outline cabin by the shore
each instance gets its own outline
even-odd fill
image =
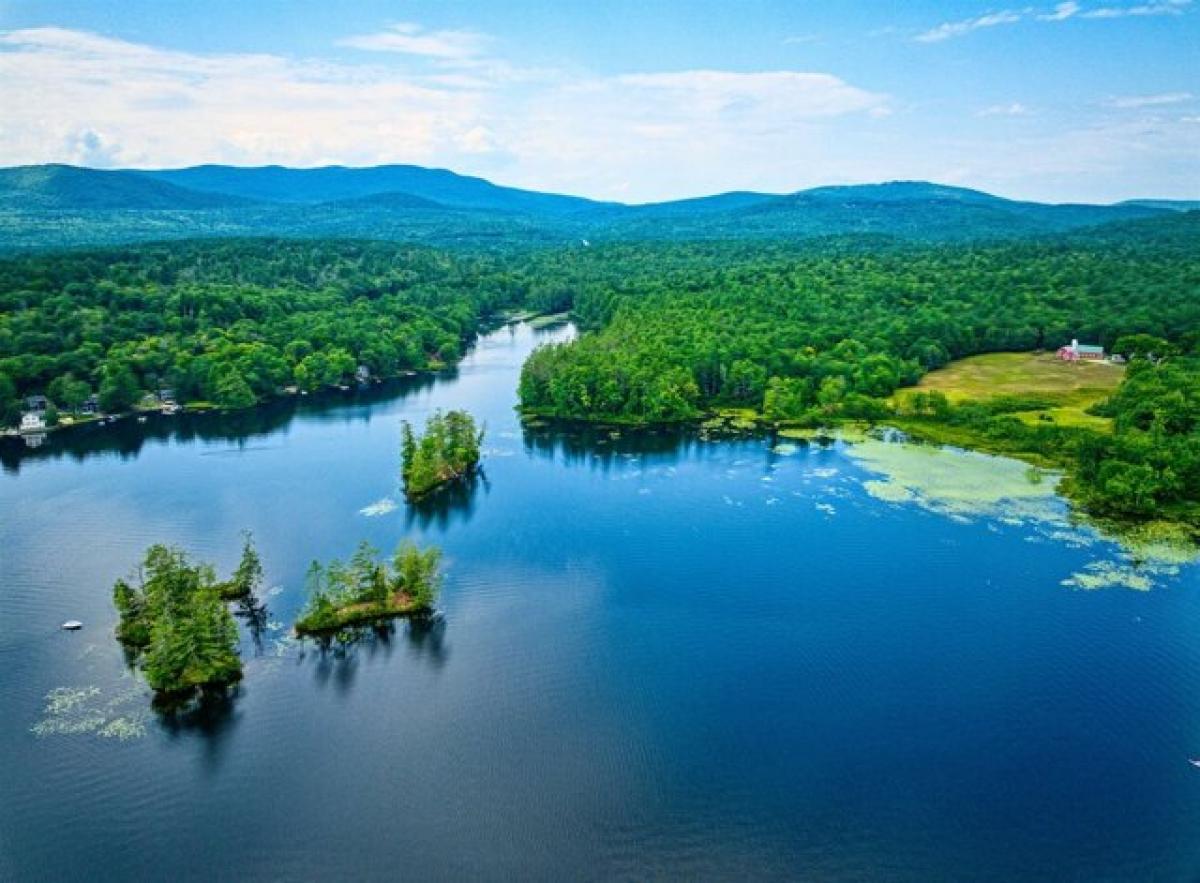
[[[22,414],[19,430],[23,433],[36,432],[40,432],[46,430],[46,421],[43,413],[35,411],[28,411]]]
[[[1073,339],[1070,345],[1065,345],[1059,348],[1056,354],[1060,360],[1073,362],[1082,360],[1095,361],[1103,360],[1105,356],[1104,346],[1080,344],[1077,339]]]

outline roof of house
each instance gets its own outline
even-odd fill
[[[1105,352],[1103,346],[1078,344],[1076,348],[1079,353],[1101,353]]]

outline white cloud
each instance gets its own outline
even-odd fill
[[[1017,23],[1028,20],[1043,22],[1061,22],[1072,18],[1111,19],[1142,16],[1181,15],[1194,0],[1156,0],[1136,5],[1111,6],[1086,9],[1076,0],[1066,0],[1059,3],[1050,10],[1040,12],[1034,7],[1003,10],[968,19],[942,23],[913,37],[918,42],[934,43],[966,35],[976,30]]]
[[[979,29],[1015,23],[1022,19],[1021,13],[1009,10],[990,13],[978,17],[952,22],[943,23],[929,30],[917,35],[915,39],[919,42],[938,42],[963,35]]]
[[[717,189],[791,189],[821,180],[837,152],[837,132],[846,126],[873,128],[875,115],[888,107],[889,97],[855,87],[832,75],[783,71],[748,73],[696,70],[679,72],[627,75],[576,81],[536,94],[527,105],[523,119],[511,121],[504,139],[524,164],[532,164],[569,191],[598,192],[642,200],[711,192]]]
[[[1159,1],[1130,6],[1114,6],[1097,8],[1082,13],[1082,17],[1094,19],[1107,19],[1144,16],[1179,15],[1183,13],[1187,7],[1191,5],[1192,0],[1157,0]]]
[[[114,167],[162,167],[205,163],[313,165],[406,162],[449,167],[539,189],[652,199],[705,191],[728,182],[779,186],[800,170],[813,176],[836,121],[851,117],[868,126],[888,111],[888,98],[828,74],[792,71],[738,72],[707,70],[593,77],[544,72],[536,76],[493,77],[506,63],[461,46],[453,68],[444,67],[447,49],[399,64],[385,53],[360,63],[299,60],[273,55],[186,53],[56,28],[0,32],[0,82],[4,82],[4,120],[0,128],[0,165],[55,161]],[[458,67],[461,59],[487,67]]]
[[[205,55],[170,51],[53,27],[0,33],[0,81],[5,83],[5,114],[0,136],[0,161],[5,164],[54,160],[116,165],[175,165],[201,162],[315,164],[330,162],[360,163],[405,158],[417,162],[455,153],[456,139],[478,124],[482,92],[433,86],[382,67],[340,65],[253,54]]]
[[[1005,116],[1026,116],[1031,113],[1030,109],[1025,105],[1019,102],[1012,102],[1007,104],[993,105],[978,111],[976,115],[982,117]]]
[[[1062,2],[1056,5],[1052,12],[1039,14],[1036,16],[1038,20],[1045,21],[1062,21],[1072,17],[1078,13],[1081,8],[1079,3],[1072,0],[1068,0],[1068,2]]]
[[[1112,107],[1124,109],[1135,109],[1178,104],[1192,101],[1195,96],[1188,92],[1173,92],[1159,94],[1132,96],[1122,96],[1111,99],[1106,103]]]
[[[483,55],[488,40],[488,36],[472,31],[454,30],[429,31],[414,23],[396,23],[380,32],[347,37],[337,41],[337,45],[367,51],[401,53],[449,61],[460,61],[478,58]]]

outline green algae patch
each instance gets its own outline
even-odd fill
[[[863,487],[869,494],[877,499],[894,503],[913,502],[917,496],[905,486],[891,481],[877,480],[863,481]]]
[[[1063,580],[1062,585],[1084,590],[1096,590],[1112,588],[1122,588],[1138,591],[1149,591],[1154,585],[1154,580],[1150,574],[1141,571],[1130,565],[1114,561],[1104,560],[1089,563],[1080,571]]]
[[[870,438],[871,425],[858,421],[845,421],[835,425],[820,427],[784,426],[777,431],[777,436],[786,439],[809,441],[828,442],[839,440],[852,445]]]
[[[1159,567],[1175,567],[1196,562],[1200,557],[1200,550],[1197,546],[1193,531],[1188,527],[1177,522],[1159,521],[1150,521],[1139,524],[1103,524],[1104,529],[1113,534],[1134,560]]]
[[[566,312],[541,315],[536,315],[525,320],[528,326],[533,329],[540,329],[547,328],[563,324],[569,321],[571,315]]]
[[[135,689],[127,690],[107,698],[102,690],[95,686],[77,687],[63,686],[46,693],[42,718],[31,727],[31,732],[38,737],[93,735],[101,738],[125,741],[146,736],[148,716],[145,711],[134,706],[141,701],[141,692]]]
[[[1064,518],[1054,487],[1056,483],[1040,470],[1031,470],[1027,464],[1020,461],[962,450],[882,440],[868,436],[847,448],[848,455],[865,469],[882,477],[863,481],[863,488],[872,496],[888,503],[912,503],[941,514],[962,518],[989,517],[1021,522],[1029,520],[1062,522]]]

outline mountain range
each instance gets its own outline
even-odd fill
[[[18,250],[205,236],[294,236],[405,239],[441,245],[534,244],[577,240],[684,239],[793,239],[842,234],[873,234],[924,241],[992,240],[1065,232],[1113,222],[1170,216],[1200,208],[1200,202],[1142,199],[1112,205],[1052,204],[1010,200],[975,190],[923,182],[818,187],[789,194],[734,192],[653,204],[632,205],[512,188],[446,170],[407,165],[298,169],[274,166],[252,168],[212,165],[163,170],[100,170],[62,164],[0,168],[0,250]]]

